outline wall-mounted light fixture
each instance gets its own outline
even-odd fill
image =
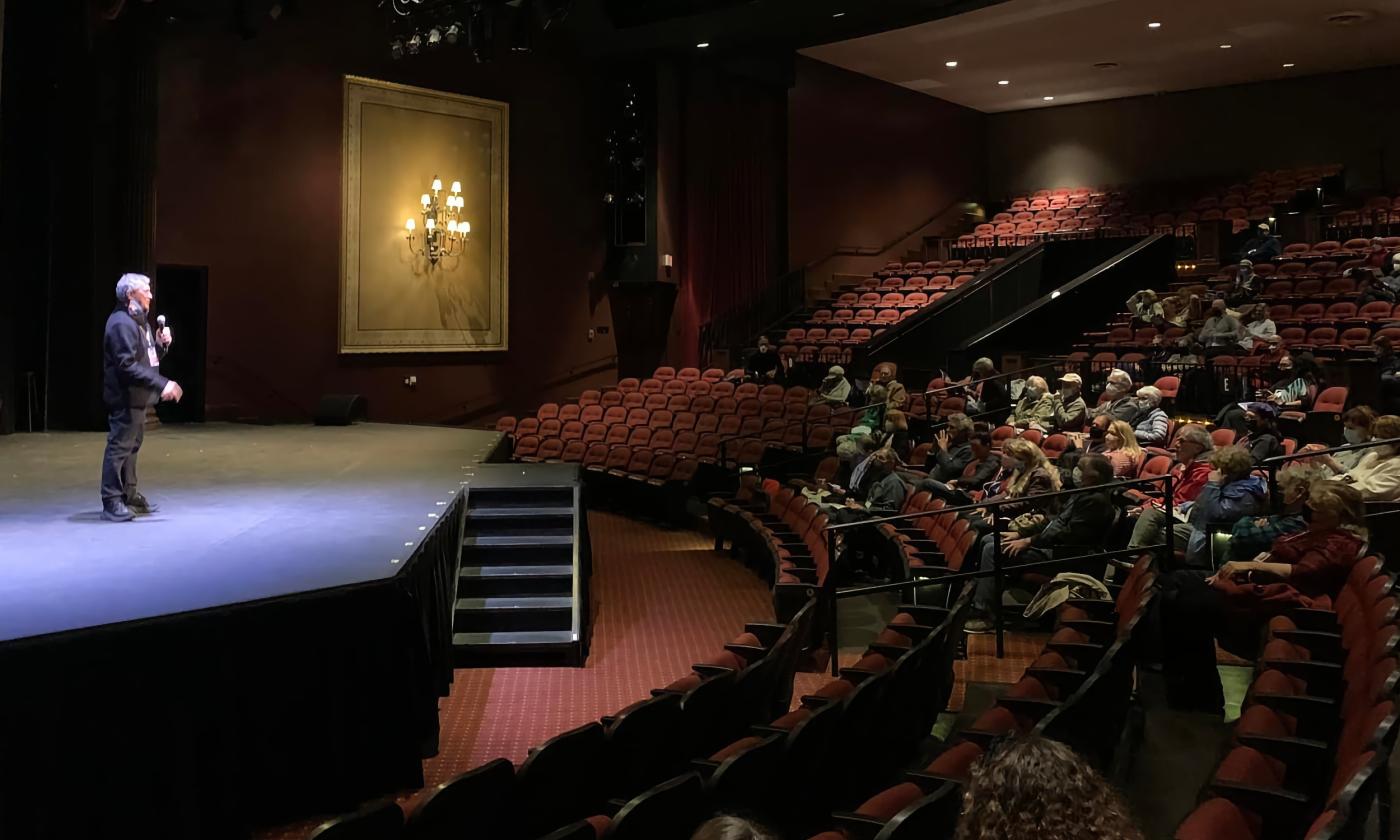
[[[430,193],[423,193],[420,199],[423,231],[419,234],[417,221],[410,217],[406,223],[406,237],[412,254],[425,257],[430,265],[436,265],[441,258],[457,256],[464,250],[471,231],[470,222],[459,218],[464,205],[460,181],[453,181],[448,195],[442,197],[443,187],[442,181],[435,175],[430,186]]]

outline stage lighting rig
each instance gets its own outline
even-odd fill
[[[562,21],[572,9],[574,0],[377,0],[377,6],[384,15],[390,30],[389,51],[394,59],[464,43],[479,63],[492,59],[498,26],[504,29],[503,36],[511,53],[531,53],[534,46],[534,34]]]

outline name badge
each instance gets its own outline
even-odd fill
[[[147,335],[147,342],[148,358],[149,364],[153,367],[159,367],[160,361],[155,346]]]

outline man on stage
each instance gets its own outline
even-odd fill
[[[131,521],[135,514],[149,514],[157,510],[137,489],[137,455],[143,439],[146,411],[158,399],[179,401],[183,395],[181,386],[159,374],[159,363],[173,341],[170,329],[164,326],[154,336],[148,321],[153,296],[149,277],[130,273],[122,276],[116,286],[117,306],[107,320],[104,335],[104,372],[103,395],[109,414],[109,434],[102,467],[101,492],[104,519],[115,522]]]

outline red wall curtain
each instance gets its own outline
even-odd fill
[[[739,308],[779,276],[786,246],[783,233],[786,129],[786,92],[770,84],[723,74],[708,68],[697,68],[688,73],[681,92],[681,166],[684,174],[683,223],[679,252],[681,285],[674,313],[676,333],[672,356],[678,364],[693,365],[698,361],[700,328],[711,319]]]

